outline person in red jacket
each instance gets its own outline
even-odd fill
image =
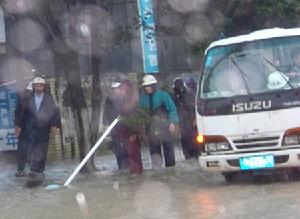
[[[114,146],[114,151],[119,169],[129,169],[131,173],[140,174],[143,170],[143,166],[141,156],[140,145],[140,141],[138,137],[138,134],[136,129],[129,126],[129,122],[127,120],[131,117],[135,115],[136,111],[137,96],[134,91],[134,88],[132,84],[129,80],[123,80],[121,81],[113,82],[111,85],[111,94],[107,102],[106,110],[106,115],[104,116],[108,121],[106,122],[112,122],[118,115],[122,115],[122,119],[111,132],[112,141]]]

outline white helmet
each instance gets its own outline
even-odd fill
[[[117,88],[121,86],[121,82],[112,82],[111,84],[111,88]]]
[[[270,89],[278,89],[282,88],[287,85],[287,84],[289,80],[289,78],[285,75],[282,73],[278,71],[274,71],[276,72],[272,72],[268,77],[268,82],[267,87]]]
[[[44,79],[41,77],[35,77],[32,82],[32,84],[45,84],[45,79]]]
[[[143,81],[142,86],[146,86],[154,84],[158,83],[157,82],[156,78],[152,75],[146,75],[143,77]]]

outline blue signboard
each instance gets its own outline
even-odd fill
[[[0,87],[0,151],[14,150],[17,149],[17,139],[15,135],[14,116],[14,111],[16,106],[17,98],[16,92],[12,90],[7,87]]]
[[[143,59],[144,73],[155,73],[159,72],[158,62],[157,49],[157,43],[155,35],[155,25],[152,0],[138,0],[139,12],[141,23],[141,29],[140,27],[141,35],[141,39],[143,55]]]
[[[5,29],[4,14],[3,8],[0,6],[0,43],[4,43],[6,42]]]

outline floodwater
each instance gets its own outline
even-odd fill
[[[199,170],[199,166],[197,160],[184,161],[178,149],[177,156],[178,161],[176,167],[156,170],[151,170],[147,150],[143,154],[143,160],[145,164],[145,170],[143,174],[138,176],[116,170],[116,163],[112,154],[96,157],[96,165],[100,170],[93,174],[77,176],[68,188],[62,186],[65,181],[76,167],[76,162],[72,161],[53,163],[49,163],[46,169],[46,183],[33,188],[27,188],[25,179],[14,178],[15,165],[11,163],[1,164],[0,206],[1,218],[35,219],[62,218],[101,218],[106,219],[110,218],[123,219],[175,219],[230,218],[299,218],[300,212],[300,194],[299,190],[300,182],[283,179],[273,180],[261,183],[249,181],[227,184],[221,175],[214,173],[206,173]],[[59,189],[48,190],[45,188],[49,185],[60,185]]]

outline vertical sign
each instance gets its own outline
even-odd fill
[[[143,61],[144,73],[155,73],[159,72],[158,62],[157,49],[157,44],[155,34],[155,24],[154,17],[152,0],[138,0],[138,4],[140,20],[141,24],[140,30],[141,34],[141,40],[143,56]]]
[[[6,41],[5,32],[5,27],[4,16],[4,12],[2,7],[0,5],[0,43],[4,43]]]
[[[2,6],[0,6],[0,54],[6,53],[5,52],[5,45],[6,39],[5,34],[6,36],[5,29],[4,14],[4,12]]]
[[[17,139],[15,135],[14,122],[14,112],[16,105],[17,98],[16,96],[16,92],[6,87],[0,87],[0,151],[16,150],[17,148]]]

